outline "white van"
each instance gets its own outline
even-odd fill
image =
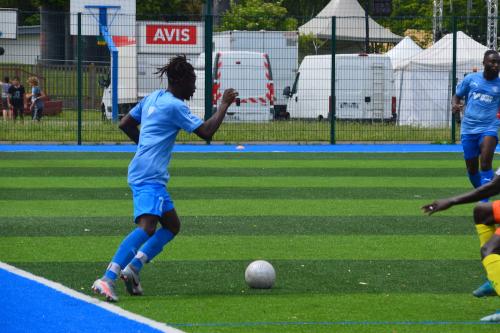
[[[368,120],[394,120],[396,116],[396,101],[391,61],[387,55],[369,54],[338,54],[336,58],[336,119]],[[290,97],[287,106],[290,118],[301,119],[316,119],[321,120],[329,117],[330,109],[331,81],[331,55],[319,55],[315,56],[306,56],[301,63],[292,88],[286,87],[283,93]]]
[[[268,56],[264,53],[245,51],[214,52],[213,59],[213,81],[212,90],[213,108],[215,109],[220,105],[224,90],[231,88],[237,89],[239,95],[235,103],[229,107],[225,121],[246,121],[259,122],[272,120],[274,112],[274,86],[272,78],[272,73]],[[188,103],[193,113],[203,118],[205,113],[204,97],[205,93],[204,53],[202,53],[195,65],[196,81],[196,91],[193,97]]]
[[[231,30],[233,31],[214,32],[213,39],[214,49],[221,51],[245,51],[260,52],[268,54],[272,69],[274,86],[277,91],[283,91],[284,87],[292,83],[298,69],[298,31],[267,31],[263,30],[257,31],[243,31]],[[288,99],[281,94],[277,94],[274,107],[279,112],[285,112]]]

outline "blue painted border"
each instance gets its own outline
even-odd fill
[[[147,325],[113,313],[95,305],[70,296],[38,282],[26,278],[0,268],[0,281],[2,281],[2,290],[0,294],[0,331],[9,333],[20,332],[55,333],[77,332],[84,333],[120,333],[124,332],[137,333],[160,333],[165,331],[156,329]]]
[[[317,145],[275,144],[250,144],[242,146],[215,144],[210,145],[198,144],[179,144],[174,147],[174,152],[202,153],[229,152],[267,153],[276,152],[301,153],[462,153],[462,146],[458,144],[391,144],[348,144],[326,145]],[[121,152],[134,153],[136,149],[135,145],[68,145],[50,145],[0,144],[0,152]]]

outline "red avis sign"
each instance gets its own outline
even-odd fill
[[[196,45],[197,41],[197,26],[185,25],[146,25],[146,44],[171,44],[192,45]]]

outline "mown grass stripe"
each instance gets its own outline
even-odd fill
[[[305,160],[333,160],[337,159],[364,160],[392,160],[396,161],[401,160],[450,160],[463,160],[463,154],[459,153],[356,153],[240,153],[237,152],[233,153],[211,153],[207,154],[193,153],[173,153],[174,159],[198,160],[219,160],[224,159],[228,160],[239,159],[270,160]],[[75,152],[0,152],[0,160],[43,160],[52,159],[91,160],[89,159],[100,160],[130,160],[135,155],[132,153],[119,153],[121,152],[112,153]]]
[[[431,200],[465,192],[469,188],[447,188],[443,189],[415,188],[394,188],[389,191],[382,191],[378,188],[283,188],[279,187],[247,188],[219,187],[215,189],[206,187],[192,188],[184,188],[174,187],[168,190],[174,200],[227,199],[302,199],[306,200],[327,199],[363,199],[369,197],[380,199],[413,199],[417,198]],[[20,189],[3,188],[0,192],[0,200],[101,200],[131,198],[131,192],[129,188],[68,188]]]
[[[250,168],[206,168],[201,167],[183,168],[170,167],[169,171],[172,178],[178,176],[217,177],[301,177],[381,177],[427,177],[431,179],[443,177],[465,177],[466,169],[462,167],[450,168],[418,168],[412,169],[408,168],[373,168],[375,169],[353,167],[347,168]],[[127,177],[127,168],[110,168],[58,167],[52,167],[50,168],[0,168],[0,178],[5,177],[72,177],[76,176],[83,177]]]
[[[447,160],[396,160],[389,162],[383,159],[377,160],[367,160],[362,163],[358,163],[352,160],[343,160],[339,159],[323,160],[254,160],[246,158],[239,159],[217,160],[206,160],[172,159],[170,163],[170,167],[177,168],[246,168],[250,167],[257,168],[275,169],[328,168],[345,168],[354,167],[364,169],[382,168],[389,169],[403,168],[407,169],[436,168],[445,168],[464,167],[463,161],[457,159]],[[77,164],[73,159],[57,159],[53,160],[37,160],[34,164],[26,163],[22,160],[0,160],[0,168],[15,168],[19,169],[30,168],[53,168],[74,167],[76,163],[78,167],[85,168],[127,168],[130,161],[113,159],[105,160],[79,160]]]
[[[403,216],[418,216],[422,214],[420,207],[429,201],[420,200],[401,200],[397,199],[387,200],[370,199],[356,200],[311,200],[261,199],[245,200],[213,199],[211,200],[174,200],[175,206],[180,216],[186,215],[197,216],[268,216],[272,215],[293,216],[392,216],[396,209]],[[25,200],[0,200],[0,218],[7,217],[43,216],[49,217],[64,216],[86,216],[90,217],[97,216],[126,216],[132,214],[132,199],[122,200],[102,200],[98,201],[90,200],[30,200],[28,205]],[[471,214],[473,204],[468,204],[455,207],[439,214],[445,216],[462,216]]]
[[[168,184],[169,189],[178,187],[183,188],[193,188],[204,187],[215,188],[224,187],[243,188],[252,187],[256,188],[269,187],[297,188],[310,187],[320,188],[325,187],[339,188],[343,187],[358,188],[375,188],[379,187],[386,188],[407,188],[411,187],[430,188],[464,188],[470,186],[469,180],[464,176],[458,177],[434,178],[430,182],[428,177],[310,177],[267,177],[263,178],[245,177],[190,177],[176,176],[171,178]],[[76,176],[72,177],[46,177],[42,178],[26,177],[1,177],[0,188],[38,189],[53,188],[91,188],[95,189],[102,188],[123,188],[128,186],[126,177],[85,177]]]
[[[128,297],[121,303],[126,309],[169,323],[257,322],[272,321],[333,321],[353,321],[366,322],[367,319],[385,321],[413,321],[432,320],[452,321],[477,320],[495,308],[494,299],[476,301],[469,293],[459,294],[433,294],[429,293],[413,294],[409,293],[365,294],[359,289],[357,293],[341,294],[304,294],[274,295],[272,290],[256,295],[249,295],[245,288],[240,296],[210,295],[175,297],[171,296],[161,297],[148,297],[142,303]],[[214,327],[198,328],[189,332],[224,333],[244,332],[248,333],[271,332],[303,333],[307,332],[322,333],[385,333],[389,332],[406,333],[489,333],[495,330],[495,325],[485,325],[478,322],[476,325],[457,325],[443,326],[417,325],[410,327],[387,325],[376,326],[370,325],[319,326],[301,327],[286,326],[281,329],[277,327],[246,327],[241,330],[235,327],[223,328]],[[221,301],[225,309],[221,309]]]
[[[479,260],[379,260],[375,261],[361,260],[272,260],[277,273],[277,281],[272,293],[273,295],[310,293],[347,294],[361,292],[367,294],[422,293],[439,294],[462,293],[469,291],[481,282],[482,268]],[[142,273],[142,282],[148,296],[191,295],[195,296],[208,295],[239,295],[243,289],[250,295],[260,295],[263,291],[247,289],[242,274],[249,262],[248,260],[208,260],[204,261],[156,261],[146,266]],[[83,287],[88,291],[88,284],[105,269],[107,262],[57,262],[49,263],[27,262],[16,262],[15,265],[38,274],[63,283],[78,290]],[[59,269],[50,269],[55,264]],[[120,294],[124,293],[120,283]]]
[[[368,222],[365,216],[350,216],[336,217],[314,216],[216,216],[209,217],[201,216],[181,216],[181,236],[211,235],[348,235],[391,235],[395,237],[399,235],[474,235],[475,231],[471,216],[459,216],[455,217],[436,215],[431,218],[422,215],[405,217],[397,216],[389,216],[383,217],[371,216]],[[132,221],[132,216],[98,217],[83,217],[17,217],[0,219],[0,235],[4,237],[9,236],[33,237],[46,236],[123,236],[130,232],[135,226]]]
[[[178,237],[156,260],[247,260],[259,258],[276,259],[319,259],[368,260],[400,259],[415,260],[448,259],[452,260],[469,259],[479,259],[479,248],[477,236],[400,235],[396,237],[392,236],[353,235],[343,236],[339,235],[265,236],[241,236],[227,235],[211,236],[190,236]],[[0,237],[0,261],[13,262],[81,261],[85,262],[109,260],[122,240],[124,236],[102,236],[98,237]]]

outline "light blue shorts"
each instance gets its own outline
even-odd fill
[[[155,215],[159,217],[163,216],[167,212],[175,208],[169,194],[167,191],[165,186],[158,184],[145,184],[137,186],[131,185],[133,195],[134,213],[134,220],[137,224],[137,218],[145,214]]]
[[[467,160],[474,158],[477,158],[480,154],[480,146],[483,141],[485,136],[492,136],[496,138],[498,144],[498,137],[497,132],[493,131],[487,131],[487,132],[475,134],[461,134],[461,142],[463,147],[464,155],[464,159]]]

